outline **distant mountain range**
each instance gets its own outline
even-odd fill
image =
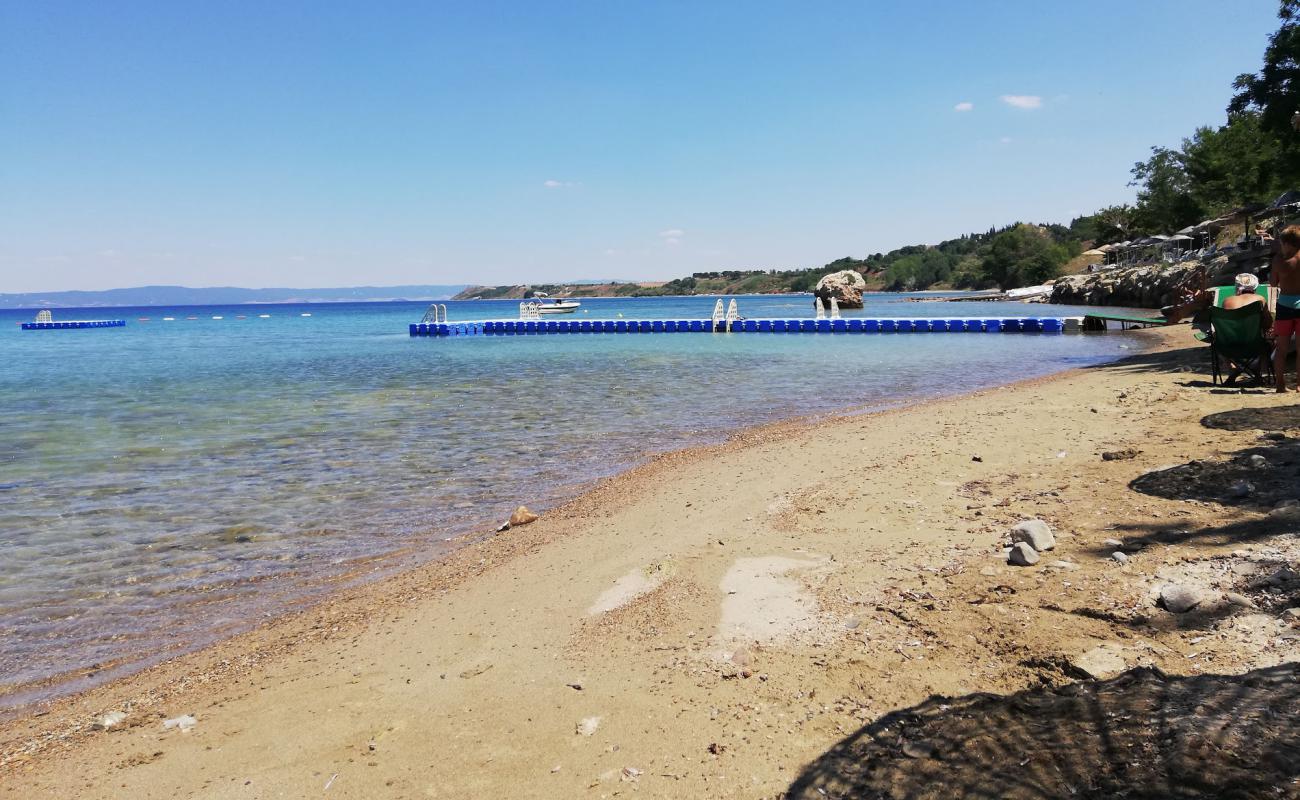
[[[466,284],[454,285],[413,285],[378,287],[312,288],[273,288],[253,289],[234,287],[214,287],[150,286],[93,291],[63,291],[20,293],[0,293],[0,308],[31,308],[137,306],[226,305],[240,304],[357,302],[407,300],[446,300],[465,289]]]

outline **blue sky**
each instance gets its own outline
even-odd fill
[[[1175,145],[1198,125],[1221,123],[1234,75],[1257,69],[1278,8],[1275,0],[1057,3],[629,3],[60,2],[0,2],[0,291],[91,289],[147,284],[278,286],[541,281],[581,278],[664,279],[708,269],[805,267],[1023,220],[1057,221],[1132,197],[1128,170],[1154,145]]]

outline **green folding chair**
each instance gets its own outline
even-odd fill
[[[1222,376],[1221,359],[1256,381],[1262,381],[1265,373],[1272,377],[1271,344],[1265,339],[1261,325],[1264,303],[1256,303],[1236,309],[1227,310],[1219,307],[1209,308],[1210,334],[1207,338],[1211,350],[1213,383],[1219,384]]]
[[[1213,305],[1217,307],[1222,307],[1227,298],[1236,295],[1236,289],[1234,285],[1210,287],[1210,291],[1214,294]],[[1269,298],[1269,284],[1265,283],[1261,283],[1254,292],[1265,298],[1266,303]]]

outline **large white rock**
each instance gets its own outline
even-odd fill
[[[820,279],[814,290],[814,294],[828,305],[833,297],[840,308],[863,308],[863,293],[866,288],[865,279],[857,272],[850,269],[829,274]]]

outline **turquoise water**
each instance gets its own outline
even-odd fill
[[[239,628],[309,594],[320,579],[353,568],[358,560],[402,550],[428,555],[453,534],[492,528],[520,503],[543,508],[656,452],[719,439],[736,426],[955,393],[1115,358],[1137,345],[1125,335],[921,334],[815,336],[679,334],[411,339],[405,329],[424,312],[424,303],[56,310],[55,319],[126,317],[126,329],[19,332],[34,311],[0,311],[0,630],[0,705],[30,701],[34,684],[58,677],[108,675],[111,667],[145,662]],[[1082,309],[990,303],[905,303],[897,296],[871,297],[865,316],[964,317],[1082,314]],[[585,318],[701,318],[710,315],[713,297],[583,300]],[[809,296],[740,297],[741,312],[748,317],[812,316]],[[451,320],[514,317],[519,304],[506,302],[449,303]]]

